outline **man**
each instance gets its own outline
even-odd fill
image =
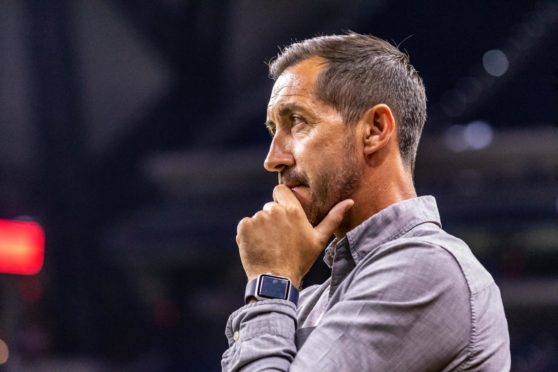
[[[426,116],[426,100],[423,82],[405,55],[386,41],[370,36],[351,33],[346,35],[318,37],[294,44],[284,50],[270,66],[271,75],[275,81],[267,111],[267,125],[273,138],[264,166],[267,170],[279,174],[279,184],[273,191],[273,199],[251,218],[245,218],[238,224],[237,239],[241,260],[248,279],[245,305],[230,316],[226,329],[230,347],[223,355],[222,366],[225,371],[454,371],[507,371],[510,367],[509,339],[506,320],[499,291],[491,276],[474,257],[466,244],[442,230],[435,200],[431,196],[417,198],[412,178],[417,147]],[[333,234],[337,238],[327,247],[324,260],[331,268],[331,276],[325,283],[304,289],[296,300],[302,280]]]

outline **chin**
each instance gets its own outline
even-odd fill
[[[298,196],[297,198],[301,204],[301,205],[308,220],[313,224],[311,218],[313,217],[312,215],[312,211],[313,209],[310,202],[309,202],[305,200],[301,200]]]

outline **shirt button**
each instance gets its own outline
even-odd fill
[[[233,335],[233,339],[236,341],[239,341],[240,336],[240,332],[239,331],[235,331]]]

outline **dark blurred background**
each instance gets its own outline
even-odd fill
[[[228,314],[241,305],[245,280],[235,245],[236,224],[242,217],[254,214],[269,198],[277,178],[261,168],[270,138],[263,124],[271,85],[265,63],[277,53],[278,47],[311,36],[351,30],[377,35],[402,46],[425,80],[429,101],[429,116],[418,157],[416,183],[419,193],[436,195],[446,229],[466,240],[500,285],[510,327],[514,371],[557,371],[558,361],[558,2],[545,0],[317,1],[69,0],[0,0],[0,218],[34,218],[46,230],[45,267],[35,276],[0,275],[0,339],[9,350],[9,359],[0,369],[11,371],[217,371],[226,342],[223,332]],[[306,282],[319,282],[327,276],[326,266],[318,262]]]

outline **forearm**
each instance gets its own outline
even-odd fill
[[[267,371],[271,370],[280,371],[288,371],[290,365],[294,360],[296,353],[295,335],[296,331],[296,307],[288,300],[265,300],[247,305],[234,312],[229,318],[225,331],[229,344],[229,349],[223,354],[222,365],[223,371]]]

